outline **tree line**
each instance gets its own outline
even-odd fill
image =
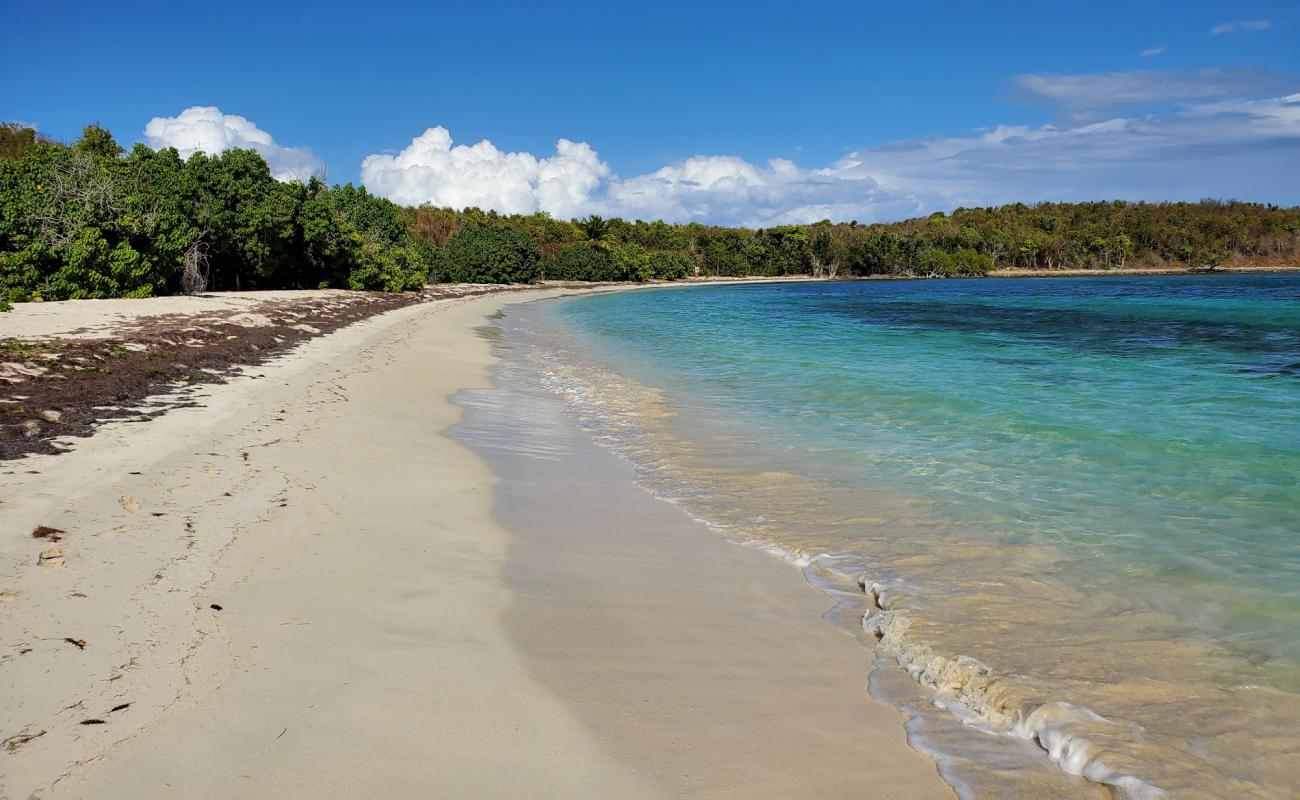
[[[559,221],[546,214],[504,215],[482,209],[404,208],[350,184],[330,186],[316,177],[305,182],[277,182],[264,159],[254,151],[237,149],[182,159],[175,149],[153,150],[137,143],[128,153],[101,127],[90,124],[72,144],[58,143],[20,125],[0,124],[0,301],[155,295],[216,290],[307,288],[401,291],[434,282],[631,281],[680,279],[690,276],[778,276],[782,275],[940,277],[979,276],[998,268],[1101,269],[1165,265],[1215,266],[1234,260],[1292,264],[1300,259],[1300,208],[1233,202],[1164,203],[1094,202],[967,208],[889,224],[817,223],[756,229],[593,217]]]

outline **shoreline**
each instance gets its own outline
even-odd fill
[[[1288,785],[1285,750],[1285,720],[1295,702],[1258,685],[1266,673],[1208,637],[1166,635],[1184,630],[1175,618],[1158,614],[1160,606],[1105,593],[1070,594],[1069,585],[1043,584],[1041,591],[1031,591],[1051,568],[1051,550],[1026,548],[1023,572],[1002,569],[1020,559],[1003,548],[962,547],[945,539],[924,553],[894,549],[879,535],[859,553],[846,539],[816,539],[807,533],[820,522],[811,509],[830,506],[829,526],[843,518],[898,521],[876,497],[860,506],[834,502],[833,493],[818,494],[812,482],[795,482],[799,462],[764,460],[750,471],[728,469],[734,462],[714,442],[747,441],[756,431],[689,425],[692,395],[681,386],[696,375],[689,357],[672,358],[664,329],[679,333],[683,341],[711,341],[716,335],[677,325],[682,308],[656,321],[655,305],[620,297],[583,303],[591,328],[573,331],[561,326],[537,348],[560,356],[538,358],[545,366],[545,384],[569,396],[575,417],[598,440],[642,467],[645,489],[703,517],[725,535],[780,554],[807,573],[825,568],[833,573],[828,594],[852,596],[853,626],[885,639],[880,649],[911,672],[916,684],[895,686],[889,693],[915,708],[957,706],[948,722],[1004,730],[1038,751],[1035,757],[1061,775],[1082,772],[1095,782],[1116,784],[1125,796],[1159,795],[1147,778],[1179,795],[1206,796],[1204,787],[1234,774],[1225,762],[1205,777],[1196,772],[1197,755],[1184,744],[1190,735],[1230,737],[1246,756],[1233,764],[1263,787]],[[1006,659],[983,632],[1005,632],[1017,605],[1032,596],[1058,612],[1043,614],[1043,621],[1069,619],[1060,629],[1082,634],[1085,641],[1101,642],[1105,614],[1088,614],[1098,608],[1142,619],[1145,628],[1129,629],[1113,642],[1130,678],[1107,689],[1044,680],[1045,675],[1068,679],[1058,660],[1025,658],[1032,650],[1008,650]],[[964,614],[950,602],[944,615],[925,617],[925,606],[950,593],[996,611],[980,623],[946,644],[934,621],[960,621]],[[1149,715],[1158,703],[1173,703],[1183,690],[1197,696],[1184,710],[1202,720],[1192,734]],[[918,572],[909,588],[901,564],[926,564],[943,579],[926,598]],[[987,577],[963,583],[962,564],[973,566],[973,575],[999,577],[1017,591],[994,597]],[[565,343],[586,333],[632,347],[572,348]],[[1235,715],[1253,714],[1257,746],[1242,740],[1249,726],[1229,724]],[[541,312],[516,327],[524,338],[547,328]],[[1046,635],[1023,644],[1060,650],[1056,631],[1037,631]],[[1132,739],[1144,758],[1125,748],[1129,727],[1145,723],[1145,735]],[[699,419],[724,419],[717,406],[699,403]],[[1235,676],[1244,684],[1228,690],[1214,684],[1216,675]],[[1109,674],[1112,665],[1087,660],[1091,674]],[[934,702],[915,702],[916,688],[935,693]],[[664,403],[663,394],[675,386],[686,395]],[[627,329],[642,331],[633,343],[619,337]],[[641,347],[662,357],[636,360]],[[673,383],[669,369],[681,369],[682,383]],[[1091,715],[1088,709],[1116,717],[1111,722]],[[698,319],[714,316],[688,305]],[[602,317],[594,308],[621,308]],[[1047,672],[1032,673],[1032,664],[1047,665]],[[959,746],[954,751],[961,760],[970,754]],[[750,490],[762,483],[762,501]],[[1259,713],[1271,700],[1275,713]],[[947,560],[956,568],[933,570]]]
[[[11,700],[3,710],[0,796],[87,797],[392,794],[521,794],[545,786],[564,796],[663,796],[671,793],[608,744],[567,698],[538,679],[502,626],[517,590],[501,573],[513,538],[490,515],[497,480],[481,460],[441,433],[462,418],[450,395],[486,383],[492,354],[474,330],[506,304],[572,292],[553,288],[412,305],[313,339],[251,373],[196,389],[191,407],[174,408],[143,426],[109,423],[69,452],[8,462],[0,515],[9,533],[0,545],[3,609],[0,681]],[[952,796],[930,762],[906,747],[900,723],[891,734],[909,768],[884,759],[879,768],[940,796]],[[57,529],[61,554],[41,567],[36,556],[53,544],[27,535],[36,525]],[[715,711],[745,725],[774,724],[725,705]],[[871,780],[873,763],[863,763],[859,780]]]
[[[871,699],[867,687],[870,657],[854,635],[824,621],[834,603],[782,562],[719,537],[700,522],[644,490],[632,464],[599,445],[565,415],[561,398],[513,384],[502,372],[514,367],[497,319],[488,335],[498,353],[492,388],[459,394],[467,415],[450,434],[483,457],[500,480],[492,514],[513,536],[504,571],[517,596],[506,616],[507,629],[537,676],[570,705],[616,756],[667,789],[670,796],[823,797],[854,791],[869,776],[878,797],[951,797],[930,760],[906,744],[903,713]]]

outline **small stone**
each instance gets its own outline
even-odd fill
[[[38,559],[39,565],[43,567],[56,567],[62,565],[64,561],[65,553],[64,549],[59,547],[53,547],[40,552]]]
[[[40,424],[34,420],[27,420],[20,425],[26,438],[33,438],[39,435],[41,430]]]
[[[58,422],[61,420],[62,414],[59,410],[48,409],[40,412],[39,416],[40,416],[47,421],[52,422]]]

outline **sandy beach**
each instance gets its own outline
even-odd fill
[[[487,383],[493,355],[477,328],[508,304],[562,292],[534,291],[424,302],[353,323],[227,382],[197,389],[190,404],[145,423],[112,423],[67,452],[4,462],[0,507],[0,691],[0,798],[444,796],[448,797],[827,797],[868,787],[873,797],[952,797],[932,762],[907,747],[901,713],[869,699],[865,685],[870,653],[818,617],[829,603],[785,564],[724,541],[633,485],[629,469],[598,462],[607,452],[582,450],[583,474],[603,473],[601,483],[523,483],[445,434],[463,418],[455,394]]]

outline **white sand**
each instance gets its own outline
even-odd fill
[[[111,425],[67,454],[5,463],[0,499],[0,735],[0,798],[30,797],[604,797],[672,796],[679,785],[663,780],[664,750],[638,761],[635,745],[590,721],[600,710],[547,681],[556,664],[522,651],[505,618],[515,598],[503,572],[512,538],[490,516],[495,477],[478,458],[440,433],[461,414],[446,398],[459,388],[484,384],[491,353],[471,329],[510,298],[509,294],[407,307],[304,344],[288,356],[200,395],[207,407],[177,409],[146,425]],[[905,747],[897,713],[861,698],[858,719],[876,734],[860,782],[876,796],[946,796],[932,765]],[[64,530],[62,566],[38,567],[36,554],[52,545],[29,538],[36,524]],[[785,723],[724,701],[711,712],[738,728]],[[651,750],[671,736],[672,716],[648,724],[642,744]],[[819,794],[816,763],[787,778]],[[590,659],[602,636],[596,627],[572,658]],[[69,331],[67,320],[47,319],[41,331]],[[701,642],[700,666],[720,657]],[[708,772],[707,759],[693,759],[688,768]],[[84,651],[63,638],[85,639]]]
[[[340,290],[281,290],[273,291],[205,293],[199,296],[171,296],[136,299],[82,300],[15,304],[12,311],[0,314],[0,338],[35,339],[55,337],[80,338],[109,338],[124,326],[134,324],[149,318],[175,314],[200,315],[228,312],[255,314],[258,306],[269,302],[291,300],[315,300],[327,298],[345,302],[356,294]]]

